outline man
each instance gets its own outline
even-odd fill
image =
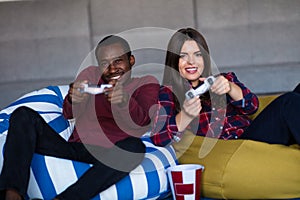
[[[127,175],[132,170],[140,164],[144,157],[145,147],[139,136],[147,131],[150,125],[152,115],[150,111],[152,106],[157,104],[159,85],[156,79],[151,76],[146,76],[142,78],[131,78],[131,69],[135,62],[135,59],[126,40],[118,36],[110,35],[101,40],[97,46],[95,52],[96,58],[99,66],[91,66],[84,69],[70,86],[68,93],[64,99],[63,114],[66,119],[76,118],[75,129],[67,142],[62,138],[44,121],[38,113],[26,107],[17,108],[11,115],[7,139],[5,146],[3,167],[0,177],[0,189],[6,200],[25,198],[29,177],[29,170],[33,153],[75,160],[92,164],[93,166],[82,175],[79,180],[55,197],[55,199],[90,199],[97,194],[106,189]],[[84,92],[85,84],[108,84],[113,87],[104,88],[104,93],[94,95]]]

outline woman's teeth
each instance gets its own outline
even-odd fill
[[[195,67],[191,67],[193,68],[186,68],[186,71],[190,73],[193,73],[197,71],[197,68]]]

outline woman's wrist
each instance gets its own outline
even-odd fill
[[[229,91],[226,93],[230,93],[232,89],[232,82],[229,81]]]
[[[237,101],[243,99],[243,94],[242,90],[239,86],[232,82],[229,82],[230,88],[229,92],[228,93],[231,97],[233,100]]]

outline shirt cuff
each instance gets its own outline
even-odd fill
[[[231,104],[238,107],[244,108],[246,103],[245,102],[245,98],[242,99],[237,101],[231,101]]]
[[[174,140],[172,141],[179,142],[180,141],[184,132],[184,131],[180,132],[176,132],[176,134],[174,134],[172,139]]]

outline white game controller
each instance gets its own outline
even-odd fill
[[[203,84],[196,89],[190,89],[190,90],[186,92],[185,97],[186,95],[186,99],[191,99],[198,95],[201,95],[208,91],[214,82],[216,78],[214,76],[210,76],[206,78]]]
[[[80,92],[85,93],[94,94],[94,95],[103,93],[105,88],[110,88],[113,86],[110,84],[102,84],[99,86],[96,85],[82,84],[84,86],[80,91]]]

